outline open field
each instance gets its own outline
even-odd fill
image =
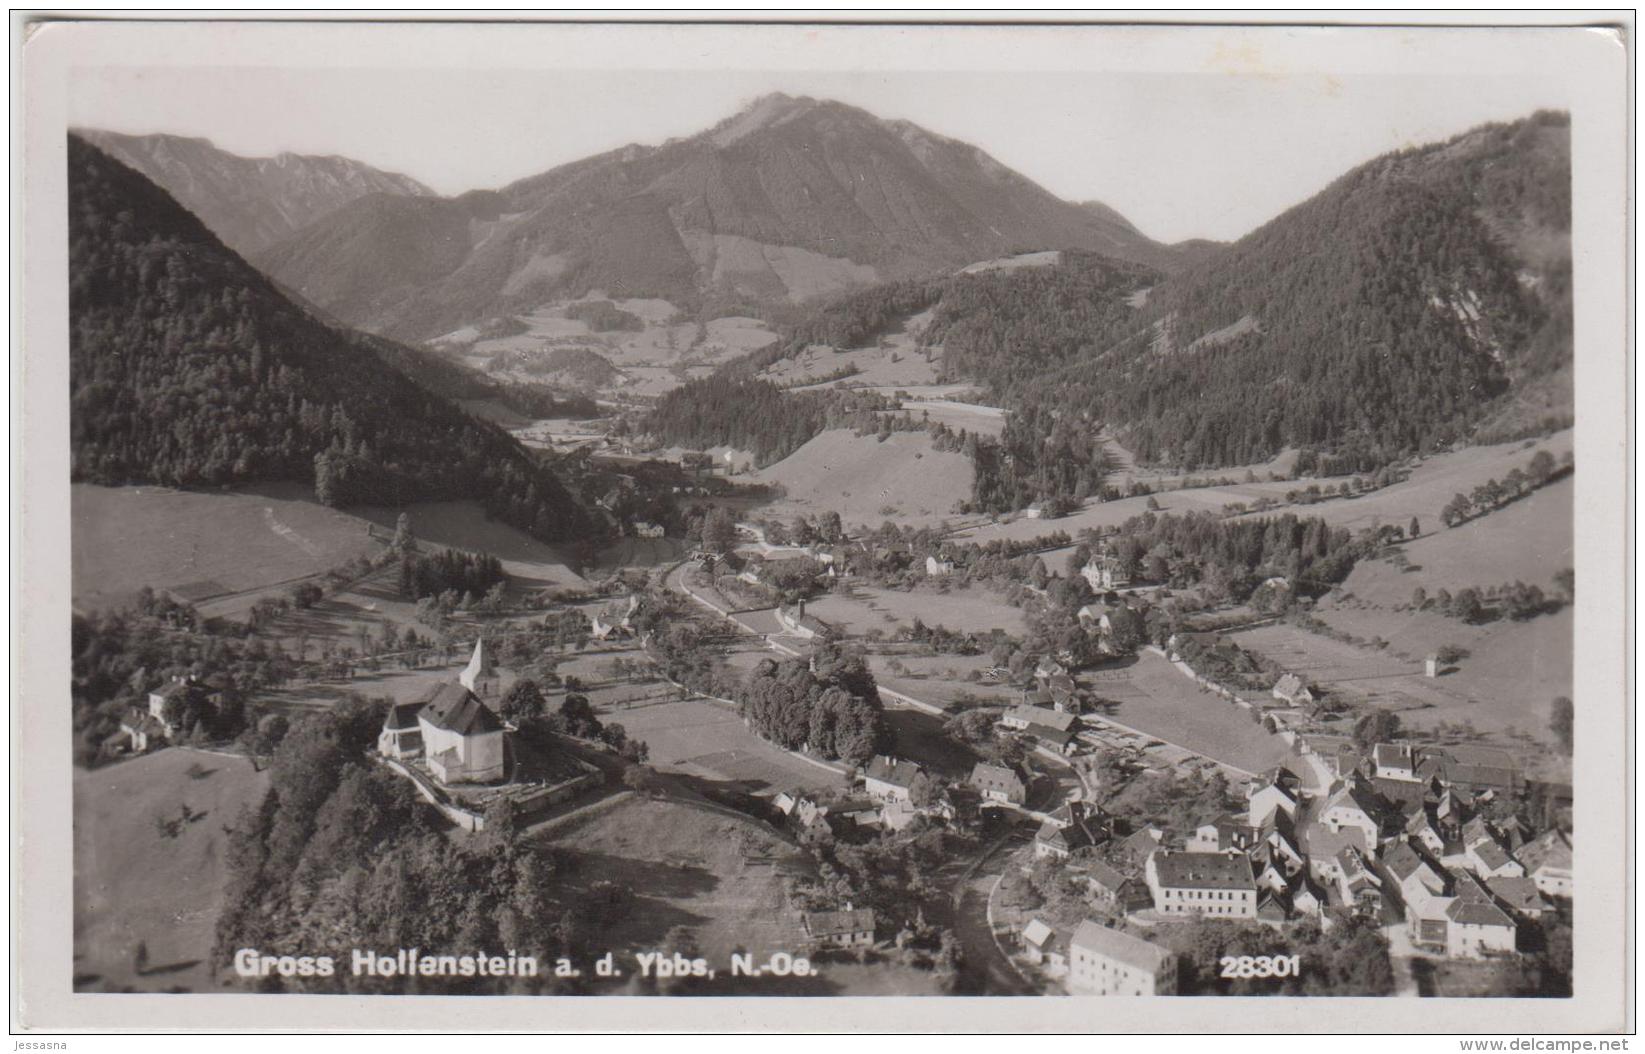
[[[1443,722],[1469,721],[1482,732],[1500,735],[1512,728],[1551,743],[1546,727],[1548,705],[1554,696],[1571,694],[1573,667],[1573,616],[1570,609],[1520,622],[1503,619],[1473,626],[1434,612],[1409,610],[1413,590],[1420,585],[1428,594],[1523,580],[1552,593],[1551,579],[1558,569],[1573,566],[1573,480],[1563,480],[1495,512],[1450,530],[1439,528],[1401,547],[1413,570],[1403,571],[1388,561],[1361,561],[1340,588],[1320,600],[1314,614],[1334,629],[1366,641],[1385,640],[1388,647],[1373,651],[1303,632],[1271,627],[1240,634],[1239,640],[1281,660],[1308,664],[1322,681],[1342,676],[1341,690],[1379,705],[1401,707],[1405,723],[1424,728]],[[1423,658],[1444,643],[1468,649],[1470,656],[1444,676],[1432,681],[1419,675]],[[1364,672],[1380,665],[1385,675]]]
[[[803,939],[798,913],[789,908],[783,888],[783,873],[804,869],[798,852],[757,823],[684,804],[633,797],[610,809],[591,812],[589,821],[558,830],[552,844],[576,853],[573,882],[608,881],[632,887],[637,898],[625,917],[599,936],[631,974],[632,954],[659,948],[675,926],[690,928],[702,954],[717,964],[728,965],[732,951],[752,951],[761,961],[772,952],[797,950]]]
[[[625,568],[652,568],[668,564],[680,559],[685,550],[680,540],[667,538],[657,539],[625,537],[599,553],[596,558],[596,567],[589,573],[607,573]]]
[[[971,494],[973,466],[961,452],[937,452],[924,432],[896,432],[882,443],[875,435],[859,436],[844,428],[822,432],[784,460],[753,473],[750,481],[781,485],[787,496],[767,507],[771,514],[785,517],[837,511],[847,525],[878,525],[886,520],[908,524],[934,524],[953,515],[953,504]]]
[[[75,484],[71,485],[73,602],[78,608],[98,608],[128,604],[144,585],[159,589],[197,583],[216,583],[211,592],[231,593],[318,574],[357,555],[376,553],[383,545],[368,538],[365,519],[317,504],[309,488],[299,485],[272,485],[244,491],[208,493],[149,486],[115,487]]]
[[[934,398],[929,399],[910,397],[901,401],[901,408],[916,419],[940,422],[956,432],[962,431],[987,436],[999,436],[1003,430],[1008,412],[998,407]]]
[[[761,372],[760,377],[780,386],[808,386],[807,381],[826,376],[847,366],[854,366],[859,372],[842,380],[826,382],[817,387],[850,386],[899,387],[934,384],[938,378],[943,354],[940,345],[927,349],[919,347],[917,340],[934,313],[931,309],[909,317],[896,331],[882,336],[874,346],[851,349],[836,349],[827,345],[810,345],[797,356],[781,359]]]
[[[1247,711],[1204,690],[1165,659],[1149,651],[1142,651],[1130,665],[1080,675],[1082,680],[1096,696],[1118,705],[1098,710],[1097,715],[1244,770],[1259,773],[1285,761],[1291,753],[1283,740],[1265,732]]]
[[[584,588],[588,583],[570,567],[564,555],[556,549],[507,524],[487,518],[478,503],[470,501],[423,502],[406,507],[413,533],[423,547],[447,547],[490,554],[500,559],[515,588]],[[354,512],[391,532],[401,510],[378,507],[361,507]]]
[[[739,784],[749,793],[772,792],[790,788],[820,789],[841,786],[840,774],[792,756],[751,733],[732,709],[703,699],[639,705],[614,712],[611,716],[625,727],[629,735],[647,742],[653,765],[714,781]]]
[[[1414,515],[1426,531],[1438,527],[1440,511],[1456,492],[1466,492],[1491,478],[1503,479],[1514,467],[1523,467],[1537,449],[1546,449],[1557,458],[1571,448],[1572,434],[1568,429],[1544,440],[1474,447],[1432,456],[1416,467],[1407,481],[1358,497],[1291,506],[1250,516],[1270,516],[1283,511],[1306,517],[1318,517],[1335,526],[1358,528],[1387,524],[1404,527]],[[1140,496],[1108,502],[1090,502],[1071,515],[1054,520],[1015,518],[958,532],[963,540],[983,542],[998,538],[1028,540],[1060,530],[1076,536],[1081,530],[1114,527],[1147,510],[1148,498]],[[1200,509],[1218,512],[1230,502],[1250,503],[1263,496],[1283,503],[1286,492],[1311,485],[1336,486],[1350,476],[1317,479],[1269,481],[1159,492],[1154,498],[1161,510],[1180,514]],[[1219,478],[1239,473],[1244,469],[1218,469],[1195,474]]]
[[[254,773],[248,760],[181,748],[173,748],[94,770],[74,769],[74,943],[76,991],[124,990],[159,991],[179,987],[196,992],[222,990],[207,968],[223,891],[224,826],[233,823],[242,807],[259,802],[267,788],[267,773]],[[157,830],[155,817],[176,818],[185,803],[196,816],[172,839]],[[147,947],[147,967],[140,974],[133,959],[139,943]],[[200,779],[188,774],[197,765]]]
[[[916,618],[929,626],[941,626],[957,632],[985,633],[996,628],[1017,636],[1027,631],[1023,611],[1006,603],[1002,596],[986,588],[978,586],[941,592],[938,588],[926,586],[910,591],[853,586],[848,593],[830,593],[807,602],[807,611],[855,636],[877,628],[888,635],[910,627]]]
[[[1545,744],[1553,743],[1547,728],[1549,705],[1554,696],[1571,694],[1571,610],[1567,609],[1522,623],[1500,622],[1474,627],[1430,614],[1407,616],[1408,629],[1390,638],[1390,648],[1373,650],[1280,624],[1237,633],[1236,642],[1328,687],[1351,700],[1398,711],[1403,725],[1428,730],[1442,723],[1468,723],[1500,744],[1510,745],[1509,730],[1532,735]],[[1469,650],[1469,656],[1449,672],[1433,680],[1424,676],[1421,659],[1439,643],[1454,643]],[[1564,763],[1545,748],[1529,749],[1522,743],[1516,749],[1557,769]],[[1334,615],[1331,624],[1359,633],[1371,627],[1353,619]]]

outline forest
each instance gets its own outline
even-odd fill
[[[313,482],[319,501],[332,505],[474,498],[488,514],[550,542],[586,537],[594,527],[557,479],[502,430],[469,416],[398,371],[383,357],[384,342],[327,325],[292,303],[159,188],[76,137],[69,138],[70,343],[72,479],[103,484],[152,483],[182,487],[211,487],[281,480]],[[406,350],[389,357],[406,361],[416,354]]]

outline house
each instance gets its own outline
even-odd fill
[[[1007,802],[1021,805],[1026,799],[1026,783],[1021,772],[1015,766],[1001,765],[978,761],[971,774],[970,783],[987,800]]]
[[[1039,918],[1034,918],[1024,927],[1021,937],[1025,957],[1037,965],[1045,966],[1054,976],[1067,968],[1067,940],[1048,924]]]
[[[1330,796],[1320,814],[1320,821],[1334,834],[1350,828],[1360,831],[1366,849],[1375,850],[1380,840],[1382,829],[1388,817],[1388,808],[1358,779],[1351,779]]]
[[[1494,838],[1478,840],[1467,847],[1464,855],[1469,869],[1482,878],[1500,878],[1525,876],[1525,868],[1512,858]]]
[[[1251,786],[1248,796],[1247,822],[1252,826],[1261,827],[1276,811],[1283,812],[1287,817],[1294,818],[1299,807],[1300,793],[1300,779],[1281,766]]]
[[[1109,996],[1145,996],[1174,994],[1176,987],[1176,966],[1174,957],[1165,948],[1087,919],[1080,924],[1070,940],[1068,986],[1070,993]]]
[[[154,723],[148,726],[149,734],[158,733],[158,738],[169,738],[180,732],[210,709],[214,709],[222,703],[221,692],[214,692],[192,675],[178,675],[147,693],[147,711]]]
[[[878,822],[884,828],[891,831],[901,831],[910,825],[918,817],[925,814],[924,810],[907,801],[889,800],[881,807],[878,814]]]
[[[1081,568],[1080,573],[1086,580],[1094,592],[1102,593],[1129,586],[1129,576],[1125,573],[1122,563],[1118,558],[1108,554],[1095,555]]]
[[[1035,679],[1044,685],[1057,675],[1067,675],[1068,671],[1064,665],[1051,656],[1047,655],[1040,658],[1037,663],[1034,672]]]
[[[1088,895],[1099,904],[1127,914],[1136,911],[1151,908],[1153,903],[1152,896],[1145,883],[1136,878],[1127,876],[1103,861],[1092,859],[1082,869]]]
[[[1494,902],[1484,888],[1470,882],[1459,887],[1459,893],[1446,908],[1447,931],[1446,954],[1455,958],[1475,958],[1514,953],[1517,943],[1517,926],[1513,919]]]
[[[134,753],[143,753],[169,737],[166,726],[149,711],[140,707],[129,707],[120,724],[121,731],[130,738],[130,750]]]
[[[435,686],[421,700],[417,716],[425,763],[434,776],[443,783],[485,783],[501,780],[505,775],[504,747],[505,731],[502,722],[466,684],[446,682]],[[395,718],[392,711],[383,730]]]
[[[1028,506],[1024,512],[1025,517],[1029,519],[1040,519],[1045,517],[1046,513],[1046,507],[1045,503],[1036,501]]]
[[[1572,870],[1573,847],[1570,836],[1557,829],[1553,829],[1523,846],[1517,854],[1527,876],[1545,896],[1567,898],[1573,896],[1574,884]]]
[[[633,532],[636,537],[651,539],[662,539],[666,533],[664,526],[646,521],[636,521],[633,525]]]
[[[864,772],[865,791],[870,795],[881,800],[909,801],[911,797],[911,788],[916,777],[923,773],[921,767],[912,762],[885,755],[875,755]]]
[[[1383,868],[1399,886],[1403,898],[1408,905],[1437,897],[1447,896],[1451,886],[1451,878],[1441,865],[1437,865],[1421,853],[1409,842],[1401,841],[1390,848],[1382,857]]]
[[[1245,824],[1235,817],[1224,815],[1210,823],[1202,825],[1188,842],[1188,848],[1195,851],[1216,852],[1230,850],[1248,851],[1262,840],[1262,832],[1258,825]]]
[[[1552,905],[1537,887],[1534,880],[1526,875],[1486,879],[1485,885],[1494,900],[1512,914],[1529,919],[1539,919],[1552,909]]]
[[[1083,628],[1090,632],[1094,632],[1104,638],[1111,634],[1113,629],[1110,609],[1104,604],[1098,603],[1081,606],[1077,613],[1077,618]]]
[[[1381,914],[1385,902],[1381,878],[1373,868],[1367,855],[1352,845],[1343,848],[1331,862],[1331,868],[1336,875],[1338,892],[1341,902],[1357,914],[1376,917]]]
[[[701,558],[701,565],[704,572],[716,577],[727,576],[737,577],[745,570],[747,563],[743,556],[734,551],[721,554],[704,554]]]
[[[1274,698],[1294,707],[1308,705],[1314,703],[1314,695],[1298,675],[1287,673],[1280,677],[1270,692]]]
[[[932,577],[939,577],[951,574],[956,569],[953,561],[945,557],[927,556],[925,563],[926,575]]]
[[[1148,859],[1145,871],[1147,884],[1153,896],[1155,910],[1166,915],[1198,914],[1217,917],[1254,918],[1257,906],[1257,888],[1250,862],[1243,853],[1236,851],[1221,853],[1157,850]]]
[[[797,636],[810,640],[829,633],[829,626],[821,620],[805,613],[805,603],[802,599],[796,605],[780,607],[778,611],[779,622],[788,630]]]
[[[1372,754],[1373,774],[1376,779],[1416,782],[1421,778],[1417,775],[1418,761],[1416,753],[1409,744],[1379,742],[1373,747]]]
[[[814,946],[825,947],[865,947],[874,944],[875,917],[872,909],[855,909],[848,903],[843,910],[802,913],[802,922],[806,935]]]
[[[1008,728],[1028,734],[1051,748],[1067,753],[1075,746],[1079,723],[1078,715],[1045,707],[1020,705],[1003,715],[1002,723]]]
[[[1099,810],[1077,812],[1070,822],[1063,822],[1055,815],[1042,823],[1035,836],[1034,855],[1035,860],[1051,857],[1065,860],[1075,852],[1096,847],[1108,841],[1111,836],[1111,820]]]

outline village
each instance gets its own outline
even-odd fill
[[[374,756],[456,829],[477,836],[500,816],[545,840],[618,794],[730,810],[786,842],[825,855],[841,846],[910,845],[931,830],[953,835],[943,868],[958,905],[947,926],[963,952],[962,982],[983,991],[1095,994],[1294,991],[1320,969],[1315,955],[1346,935],[1374,934],[1388,976],[1317,982],[1327,990],[1464,991],[1506,964],[1550,959],[1549,937],[1568,923],[1573,893],[1568,784],[1552,783],[1503,750],[1400,730],[1398,721],[1331,704],[1332,686],[1266,665],[1232,688],[1206,675],[1200,619],[1227,628],[1227,608],[1200,611],[1190,591],[1150,577],[1122,534],[1093,535],[1072,548],[1062,575],[1046,571],[1043,542],[980,546],[893,528],[849,536],[839,523],[735,519],[709,505],[663,563],[614,572],[602,586],[548,600],[517,595],[402,607],[430,636],[412,659],[357,653],[333,661],[334,672],[390,688]],[[815,675],[844,650],[869,674],[890,727],[866,749],[827,748],[812,735],[788,741],[753,715],[746,682],[793,662]],[[881,888],[827,893],[788,881],[786,953],[918,956],[928,907]],[[137,755],[204,740],[234,689],[223,673],[176,672],[121,718],[119,749]],[[259,715],[239,744],[252,755],[278,745],[258,736],[299,717],[239,700],[234,705]],[[1285,576],[1259,581],[1246,619],[1264,624],[1292,589]],[[1268,946],[1249,929],[1215,932],[1217,973],[1195,960],[1197,927],[1247,924],[1275,935]],[[309,602],[361,612],[353,583]],[[667,541],[663,526],[637,517],[623,532],[652,544]],[[386,551],[401,560],[421,547],[405,521]],[[160,600],[179,628],[200,622],[180,595]],[[437,673],[455,651],[468,657],[455,675]],[[1419,676],[1437,677],[1441,663],[1429,655]],[[1114,702],[1125,686],[1142,690],[1130,704]],[[1165,814],[1148,795],[1180,798]]]

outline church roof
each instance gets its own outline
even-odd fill
[[[424,704],[418,702],[398,703],[392,706],[385,720],[384,729],[392,731],[412,729],[418,727],[418,714]]]
[[[464,736],[503,731],[501,721],[473,693],[460,684],[445,682],[437,685],[426,697],[418,720],[425,720],[435,728],[452,731]]]

